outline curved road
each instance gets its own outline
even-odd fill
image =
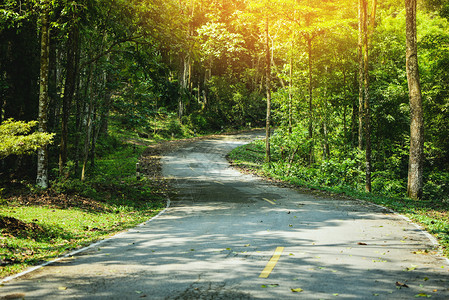
[[[256,138],[254,132],[232,136],[225,136],[194,142],[163,158],[164,175],[171,179],[178,192],[169,209],[158,218],[74,256],[4,284],[0,289],[0,295],[20,295],[26,298],[127,299],[283,299],[300,297],[306,299],[410,299],[416,296],[430,296],[434,299],[449,299],[448,265],[446,260],[433,254],[433,244],[427,235],[405,220],[379,207],[358,202],[318,198],[289,189],[276,187],[249,175],[244,175],[229,167],[224,155],[233,148]]]

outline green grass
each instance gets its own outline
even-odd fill
[[[236,166],[245,169],[249,170],[256,173],[261,173],[263,169],[263,165],[265,157],[265,145],[263,140],[258,140],[252,143],[238,147],[232,150],[228,155],[229,160]]]
[[[422,200],[414,200],[404,197],[391,197],[378,195],[342,186],[325,186],[321,185],[291,176],[284,176],[285,172],[277,171],[274,163],[270,166],[264,163],[264,159],[265,149],[262,141],[256,141],[256,142],[236,148],[228,156],[229,160],[236,166],[245,169],[262,176],[273,178],[287,182],[294,185],[321,191],[326,192],[326,195],[345,195],[357,199],[368,201],[391,209],[408,217],[415,222],[419,224],[436,238],[442,247],[442,251],[445,256],[449,258],[449,203],[438,199]]]
[[[18,224],[9,227],[17,231],[9,232],[4,228],[0,230],[0,258],[3,264],[0,268],[0,278],[19,272],[38,263],[56,258],[70,250],[82,247],[143,222],[160,212],[166,206],[166,199],[163,185],[145,178],[136,180],[135,165],[144,148],[127,145],[121,145],[111,153],[97,160],[95,169],[88,170],[87,181],[83,182],[75,178],[54,181],[50,191],[44,192],[24,190],[21,196],[22,200],[15,196],[0,200],[0,221],[6,217],[13,218]],[[23,199],[32,195],[28,204]]]

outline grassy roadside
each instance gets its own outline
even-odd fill
[[[73,178],[55,181],[48,191],[39,191],[24,182],[8,183],[0,196],[0,279],[19,272],[29,267],[55,258],[71,250],[79,248],[132,227],[147,220],[166,207],[166,185],[158,176],[157,156],[154,160],[155,165],[147,169],[151,176],[144,176],[140,179],[136,179],[136,164],[139,159],[144,160],[156,150],[147,151],[147,146],[125,143],[119,143],[111,151],[97,160],[95,169],[91,171],[86,181],[82,182],[78,179]]]
[[[256,142],[236,148],[228,156],[229,161],[236,167],[244,171],[287,184],[292,186],[305,193],[312,193],[316,195],[338,197],[346,197],[367,201],[387,207],[397,212],[406,216],[415,222],[419,224],[439,241],[442,253],[449,258],[449,203],[438,201],[429,200],[423,201],[417,201],[406,198],[396,198],[375,195],[339,186],[322,186],[314,185],[291,176],[279,176],[275,169],[267,166],[264,162],[265,149],[263,144]]]

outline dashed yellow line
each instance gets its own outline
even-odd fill
[[[259,276],[259,278],[268,278],[268,277],[274,268],[278,261],[284,249],[284,247],[277,247],[273,255],[270,260],[267,264],[266,266]]]
[[[264,200],[268,202],[273,205],[277,204],[273,201],[266,198],[261,198]]]

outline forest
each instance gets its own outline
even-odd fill
[[[236,150],[231,156],[235,165],[246,158],[266,175],[316,189],[328,189],[335,195],[343,193],[385,205],[409,216],[430,231],[449,250],[449,224],[447,212],[449,196],[449,3],[445,0],[342,0],[39,0],[1,0],[0,5],[0,234],[0,276],[5,276],[144,221],[164,208],[165,196],[169,188],[154,175],[160,168],[156,159],[164,151],[147,146],[210,134],[257,128],[265,130],[267,138]],[[135,173],[140,162],[144,176]]]
[[[169,0],[165,1],[143,0],[74,0],[5,0],[0,2],[0,137],[0,171],[2,188],[13,182],[23,182],[44,189],[77,181],[85,182],[96,170],[96,160],[116,147],[118,133],[150,139],[176,139],[233,129],[267,127],[265,161],[277,174],[287,174],[301,180],[327,186],[340,186],[386,195],[447,202],[449,193],[449,2],[442,0],[418,0],[415,18],[415,45],[418,68],[421,103],[421,128],[420,187],[412,194],[408,186],[411,146],[414,142],[410,127],[417,114],[408,95],[406,7],[411,1],[375,0],[346,1],[288,0]]]

